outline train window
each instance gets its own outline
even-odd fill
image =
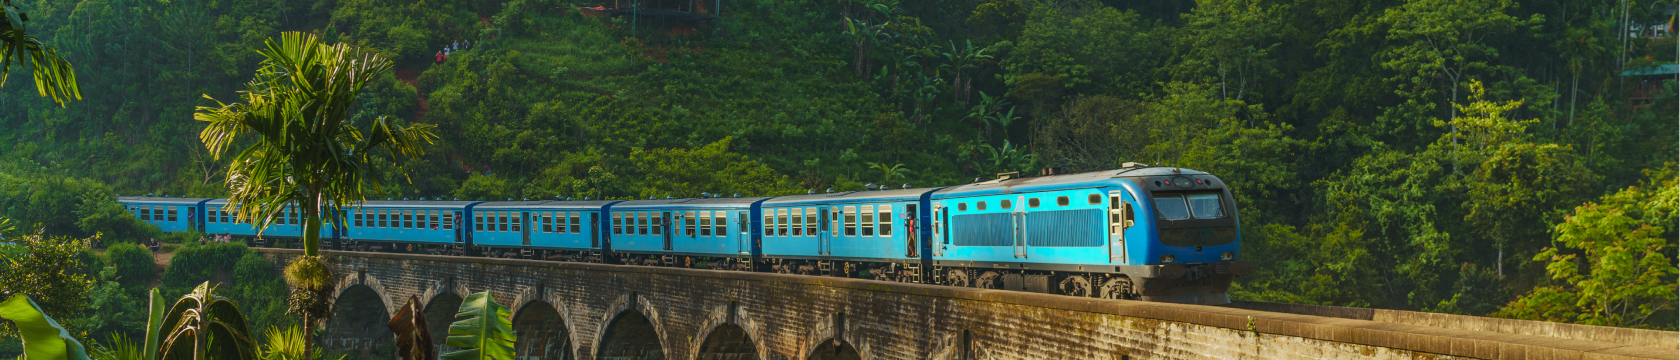
[[[957,210],[960,211],[967,211],[967,204],[965,203],[958,203],[957,206]]]
[[[860,207],[859,216],[860,214],[861,236],[875,236],[874,230],[875,226],[875,220],[874,206],[865,205]]]
[[[741,234],[746,237],[746,229],[749,229],[749,227],[753,227],[753,225],[746,224],[746,219],[749,219],[746,216],[746,212],[736,212],[736,222],[741,222],[741,224],[736,224],[736,228],[741,229]]]
[[[983,201],[977,201],[976,204],[976,210],[982,211],[987,210],[987,202]]]
[[[765,209],[763,212],[763,220],[761,223],[761,230],[762,236],[774,236],[774,209]]]
[[[618,235],[622,234],[622,213],[618,213],[614,212],[611,221],[613,225],[613,234]]]
[[[1066,196],[1061,196],[1057,197],[1057,205],[1060,206],[1067,206],[1071,203],[1070,202],[1069,198]]]
[[[371,212],[368,216],[369,227],[383,228],[387,227],[385,219],[386,219],[386,215],[384,210],[376,210]]]
[[[364,227],[363,210],[359,209],[354,209],[352,212],[353,223],[355,227]]]
[[[1187,206],[1182,196],[1177,194],[1163,194],[1165,195],[1155,196],[1154,200],[1156,204],[1157,214],[1159,218],[1169,220],[1179,220],[1188,219],[1190,216]]]
[[[541,212],[536,215],[536,219],[534,219],[537,224],[533,224],[533,228],[535,232],[544,233],[551,233],[554,229],[553,217],[551,212]]]
[[[557,212],[553,214],[556,217],[553,219],[555,228],[554,232],[559,233],[567,233],[568,226],[566,220],[567,220],[567,216],[565,212]]]
[[[892,209],[891,205],[882,205],[879,209],[877,218],[879,222],[879,236],[888,237],[892,236],[893,219],[892,214]]]
[[[839,236],[842,232],[844,225],[840,220],[841,214],[843,212],[841,207],[835,206],[824,213],[829,218],[823,225],[825,229],[831,232],[831,236]]]
[[[1186,201],[1189,205],[1192,215],[1200,219],[1219,218],[1224,216],[1222,205],[1219,194],[1215,193],[1198,193],[1196,194],[1186,194]]]
[[[1102,203],[1102,196],[1096,193],[1088,194],[1088,203],[1091,205],[1098,205]]]
[[[1040,206],[1040,199],[1038,198],[1029,198],[1028,200],[1028,204],[1029,208],[1036,208]]]
[[[402,213],[402,228],[407,229],[411,229],[415,228],[414,223],[414,218],[412,210],[403,210]]]
[[[512,232],[523,232],[521,227],[523,224],[524,213],[520,212],[514,212],[509,214],[510,230]]]
[[[791,236],[802,236],[804,227],[803,222],[804,222],[803,209],[799,208],[792,209],[790,214],[792,223],[791,226]]]
[[[207,224],[208,223],[216,223],[218,219],[218,217],[214,216],[215,212],[215,208],[209,208],[206,213],[210,215],[206,219]]]
[[[698,236],[704,237],[708,237],[712,236],[712,213],[708,211],[698,212]]]
[[[818,231],[818,224],[819,220],[816,208],[805,208],[805,224],[807,236],[816,236]]]
[[[509,213],[507,212],[497,212],[498,224],[497,229],[502,232],[508,232],[510,224]]]
[[[1006,199],[1000,201],[1000,209],[1009,210],[1007,209],[1012,209],[1013,204],[1011,200]]]
[[[847,206],[843,208],[843,218],[845,226],[844,235],[847,236],[855,236],[857,233],[857,229],[856,208],[852,206]]]
[[[440,228],[440,223],[441,219],[440,215],[438,211],[431,211],[429,213],[431,220],[431,229],[436,230]]]
[[[789,228],[788,209],[777,209],[777,236],[788,236]]]
[[[168,221],[173,222],[177,221],[177,212],[179,207],[167,207]]]
[[[1124,221],[1124,227],[1127,228],[1131,227],[1135,225],[1135,215],[1133,205],[1129,202],[1123,202],[1122,213]]]
[[[579,212],[570,212],[570,221],[571,233],[582,233],[581,228],[582,230],[581,218]]]
[[[649,229],[649,225],[648,216],[647,212],[636,212],[637,234],[640,235],[648,235]]]
[[[442,230],[454,230],[454,222],[457,216],[457,212],[446,211],[442,213],[441,226]]]
[[[140,220],[147,221],[151,221],[151,206],[140,206]]]
[[[728,224],[727,217],[727,213],[723,211],[714,212],[714,232],[715,236],[722,237],[726,236],[728,232],[727,228]]]
[[[651,235],[663,235],[664,225],[664,214],[657,212],[655,212],[650,215],[652,217],[651,226]]]
[[[689,237],[696,237],[696,215],[694,211],[689,211],[684,213],[684,228],[685,226],[684,234]]]

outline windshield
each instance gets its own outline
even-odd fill
[[[1219,194],[1215,193],[1186,194],[1186,199],[1192,214],[1199,219],[1204,219],[1219,218],[1224,216],[1222,205]]]
[[[1188,219],[1190,214],[1182,195],[1173,194],[1171,195],[1158,195],[1154,197],[1157,213],[1159,218],[1167,220],[1179,220]]]

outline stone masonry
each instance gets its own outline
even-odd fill
[[[435,342],[440,345],[454,307],[469,294],[488,290],[498,302],[512,309],[514,326],[520,333],[521,359],[1007,359],[1545,359],[1680,359],[1673,345],[1674,332],[1654,332],[1655,340],[1635,344],[1552,337],[1514,331],[1448,327],[1296,314],[1239,308],[1093,299],[1021,292],[959,288],[826,277],[669,268],[399,254],[324,251],[340,277],[339,317],[330,322],[322,345],[387,359],[390,335],[383,321],[413,296],[424,302]],[[301,253],[296,250],[260,249],[275,264],[285,264]]]

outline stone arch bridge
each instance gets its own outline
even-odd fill
[[[328,350],[348,350],[367,358],[394,358],[394,341],[384,322],[412,296],[422,300],[435,343],[440,345],[457,307],[466,295],[486,290],[511,309],[520,359],[942,359],[1451,359],[1680,359],[1680,333],[1394,311],[1249,303],[1223,307],[1077,298],[1033,293],[958,288],[838,278],[687,269],[401,254],[323,251],[341,277],[336,314],[320,341]],[[302,254],[296,249],[259,249],[278,265]]]

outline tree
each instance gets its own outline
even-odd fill
[[[1677,222],[1680,193],[1672,170],[1651,172],[1652,180],[1640,186],[1630,187],[1578,207],[1554,228],[1557,235],[1554,245],[1536,255],[1532,260],[1546,263],[1547,272],[1557,284],[1539,287],[1507,305],[1493,316],[1608,326],[1675,329],[1673,313],[1676,308],[1677,270],[1671,255],[1676,251]]]
[[[47,315],[62,319],[74,319],[86,310],[86,295],[93,282],[87,275],[81,256],[99,236],[81,239],[64,236],[47,236],[38,230],[32,234],[7,240],[15,241],[18,245],[0,246],[0,294],[28,295],[33,299],[39,299],[40,306]],[[20,329],[12,322],[0,322],[0,329],[4,337],[16,337]]]
[[[1270,55],[1280,45],[1275,38],[1280,26],[1276,7],[1265,7],[1257,0],[1199,0],[1191,13],[1182,15],[1187,23],[1179,34],[1182,61],[1172,71],[1178,76],[1193,80],[1209,79],[1219,84],[1219,93],[1222,100],[1243,100],[1250,87],[1260,79],[1278,76],[1275,61]]]
[[[1397,134],[1405,134],[1405,127],[1414,127],[1414,132],[1427,129],[1429,113],[1440,104],[1458,102],[1458,90],[1475,75],[1518,73],[1514,67],[1493,62],[1499,55],[1498,49],[1490,43],[1490,37],[1525,28],[1536,32],[1544,17],[1536,14],[1526,19],[1506,13],[1517,6],[1512,0],[1411,0],[1397,7],[1386,9],[1378,21],[1389,28],[1388,39],[1400,43],[1379,53],[1382,68],[1398,72],[1388,80],[1399,86],[1395,93],[1405,98],[1406,102],[1395,107],[1384,115],[1390,122],[1411,119],[1412,123],[1393,124],[1398,127],[1390,130]],[[1449,94],[1445,98],[1437,97],[1439,87],[1449,87]],[[1445,119],[1458,117],[1456,109],[1449,107]]]
[[[239,221],[254,223],[264,230],[294,203],[302,216],[305,255],[287,267],[288,280],[306,294],[294,294],[294,301],[317,301],[330,298],[331,271],[319,257],[320,233],[324,221],[342,225],[342,209],[365,200],[368,185],[377,190],[380,182],[373,175],[377,152],[383,150],[399,170],[404,160],[423,155],[422,143],[430,143],[435,137],[429,124],[397,125],[391,116],[376,117],[364,130],[347,121],[359,93],[367,83],[392,67],[391,61],[377,55],[363,55],[358,58],[348,44],[324,45],[313,35],[286,31],[277,42],[270,38],[261,52],[265,59],[253,80],[239,93],[244,102],[229,104],[218,101],[218,107],[198,107],[193,118],[208,123],[199,138],[218,159],[246,133],[255,133],[253,143],[234,156],[228,168],[229,204],[235,207]],[[304,324],[307,328],[323,318],[307,316],[326,305],[297,306],[305,315]],[[312,278],[294,278],[290,276],[317,276]]]
[[[81,100],[82,95],[71,64],[60,56],[55,48],[28,34],[25,22],[29,20],[28,14],[20,11],[10,0],[2,0],[0,7],[4,9],[5,17],[0,23],[0,88],[8,81],[10,67],[14,61],[30,69],[38,94],[43,97],[49,97],[61,107],[66,106],[70,101]]]

